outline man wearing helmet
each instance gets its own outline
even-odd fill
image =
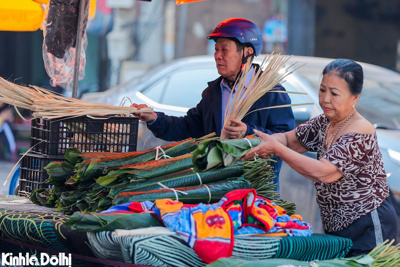
[[[215,40],[215,51],[214,56],[218,72],[221,76],[217,79],[208,83],[208,87],[203,91],[201,101],[193,108],[189,110],[185,116],[181,117],[168,116],[161,112],[143,113],[135,115],[145,122],[156,137],[170,141],[177,141],[192,137],[197,138],[213,132],[219,136],[223,130],[226,136],[232,139],[252,134],[254,129],[262,131],[269,134],[290,131],[295,127],[293,112],[290,107],[285,108],[267,109],[252,112],[241,120],[231,119],[232,125],[223,127],[225,109],[231,99],[229,99],[231,91],[241,71],[243,64],[251,63],[254,57],[260,54],[262,47],[262,38],[260,29],[251,21],[240,18],[231,18],[221,22],[207,38]],[[274,93],[270,91],[253,104],[250,111],[270,106],[284,105],[292,103],[287,93]],[[260,66],[254,63],[247,75],[249,82],[253,73]],[[275,167],[277,177],[282,163],[279,159]],[[276,85],[275,90],[280,91],[285,90],[281,85]],[[147,105],[134,105],[134,107],[141,108]]]

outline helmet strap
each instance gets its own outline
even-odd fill
[[[242,61],[242,65],[241,69],[243,70],[244,65],[247,63],[248,58],[254,55],[255,54],[250,54],[246,56],[245,55],[245,47],[243,47]]]
[[[242,62],[242,68],[240,69],[243,69],[243,67],[247,62],[248,56],[245,56],[245,46],[243,46]]]
[[[241,70],[242,72],[244,68],[244,67],[247,63],[248,58],[253,56],[256,54],[252,53],[254,54],[250,54],[246,56],[245,55],[245,47],[243,47],[242,61]]]
[[[254,54],[250,54],[246,56],[245,55],[245,47],[243,47],[242,61],[241,68],[237,74],[235,79],[235,83],[236,81],[239,77],[243,71],[249,57],[250,57]]]

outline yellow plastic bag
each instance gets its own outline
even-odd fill
[[[2,1],[0,7],[0,31],[35,31],[39,29],[43,21],[44,17],[44,11],[41,5],[31,0],[12,0],[10,1]]]

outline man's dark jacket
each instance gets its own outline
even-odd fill
[[[196,107],[190,109],[185,116],[179,117],[165,115],[165,113],[157,112],[157,118],[155,122],[147,126],[157,138],[169,141],[179,141],[190,137],[197,138],[202,137],[207,134],[214,132],[219,136],[221,133],[222,107],[221,109],[222,97],[220,84],[223,77],[219,77],[217,80],[208,83],[208,87],[203,91],[201,100]],[[289,131],[295,128],[294,116],[291,107],[284,108],[275,108],[256,111],[251,113],[243,118],[242,122],[246,123],[247,127],[246,135],[254,134],[253,129],[259,130],[266,133],[270,134]],[[272,92],[275,91],[281,91],[286,90],[281,85],[277,85],[270,91],[254,103],[249,112],[258,109],[273,106],[283,105],[292,103],[287,93]]]
[[[152,124],[148,124],[148,127],[157,138],[169,141],[179,141],[190,137],[197,138],[202,137],[207,134],[215,132],[219,137],[221,133],[222,109],[222,96],[220,84],[222,80],[222,76],[214,81],[208,83],[208,87],[203,91],[201,100],[196,107],[190,109],[185,116],[179,117],[165,115],[165,113],[157,112],[157,119]],[[295,121],[291,107],[275,108],[255,111],[244,117],[241,121],[247,124],[247,130],[246,135],[254,134],[254,129],[270,134],[289,131],[295,128]],[[276,91],[285,91],[284,87],[279,84],[254,103],[249,112],[266,107],[290,104],[292,103],[287,93],[273,92]],[[275,158],[278,162],[274,165],[276,176],[275,182],[277,186],[276,190],[279,190],[279,184],[278,177],[282,162],[280,158]]]

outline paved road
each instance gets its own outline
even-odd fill
[[[15,164],[16,163],[4,161],[0,161],[0,194],[5,195],[9,194],[8,193],[10,182],[10,180],[4,187],[3,185],[7,177],[11,171]]]

